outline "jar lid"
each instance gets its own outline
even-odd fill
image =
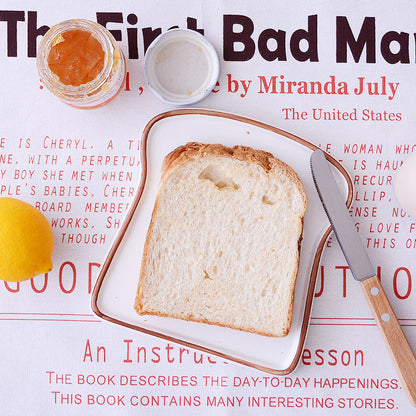
[[[218,57],[214,48],[201,34],[195,31],[186,29],[171,29],[157,37],[151,44],[146,53],[144,63],[144,70],[147,84],[153,93],[162,100],[171,104],[182,105],[191,104],[199,101],[211,92],[217,81],[219,73],[219,64]]]

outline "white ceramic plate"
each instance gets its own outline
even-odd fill
[[[300,358],[308,326],[316,276],[322,249],[331,229],[315,188],[310,170],[310,156],[316,146],[291,134],[257,121],[234,115],[207,110],[183,109],[160,114],[147,124],[142,137],[142,177],[135,198],[102,268],[92,295],[92,308],[97,315],[112,322],[175,342],[277,375],[287,374],[294,370]],[[152,316],[140,316],[133,310],[144,243],[158,187],[163,159],[171,150],[190,141],[196,141],[208,143],[220,143],[227,146],[244,145],[269,151],[292,167],[303,182],[308,198],[308,207],[305,217],[299,269],[296,287],[291,330],[287,337],[279,338],[267,337],[221,327],[175,319]],[[339,187],[345,195],[346,205],[350,205],[352,198],[352,184],[348,175],[339,163],[327,155],[328,160],[332,163]]]

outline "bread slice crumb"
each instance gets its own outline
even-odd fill
[[[300,246],[307,200],[303,185],[293,169],[269,153],[243,146],[228,147],[218,144],[205,144],[193,142],[177,148],[165,157],[162,167],[162,175],[145,243],[135,305],[138,314],[162,316],[212,324],[274,337],[286,336],[291,326],[295,284],[298,270]]]

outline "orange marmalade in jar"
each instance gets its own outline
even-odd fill
[[[93,108],[101,106],[110,101],[122,88],[126,73],[125,61],[121,50],[109,31],[97,23],[82,19],[76,19],[63,22],[52,27],[45,35],[40,43],[37,55],[37,66],[40,78],[47,88],[64,102],[77,108]]]

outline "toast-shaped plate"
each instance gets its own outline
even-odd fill
[[[311,174],[309,161],[311,154],[317,147],[307,141],[272,126],[240,116],[211,110],[193,109],[180,109],[160,114],[149,121],[143,132],[141,148],[142,174],[134,199],[101,269],[92,294],[92,308],[95,314],[106,320],[132,329],[211,354],[276,375],[287,375],[295,369],[299,361],[307,332],[314,293],[315,282],[322,250],[331,228],[316,191]],[[303,182],[308,198],[308,208],[305,216],[299,268],[295,291],[292,324],[289,334],[282,338],[267,337],[212,325],[154,316],[139,316],[134,309],[134,305],[144,244],[160,180],[162,161],[167,154],[177,147],[191,141],[207,143],[220,143],[227,146],[244,145],[270,152],[293,168]],[[326,155],[332,165],[339,187],[345,196],[346,206],[350,206],[352,199],[352,182],[344,168],[330,156]]]

